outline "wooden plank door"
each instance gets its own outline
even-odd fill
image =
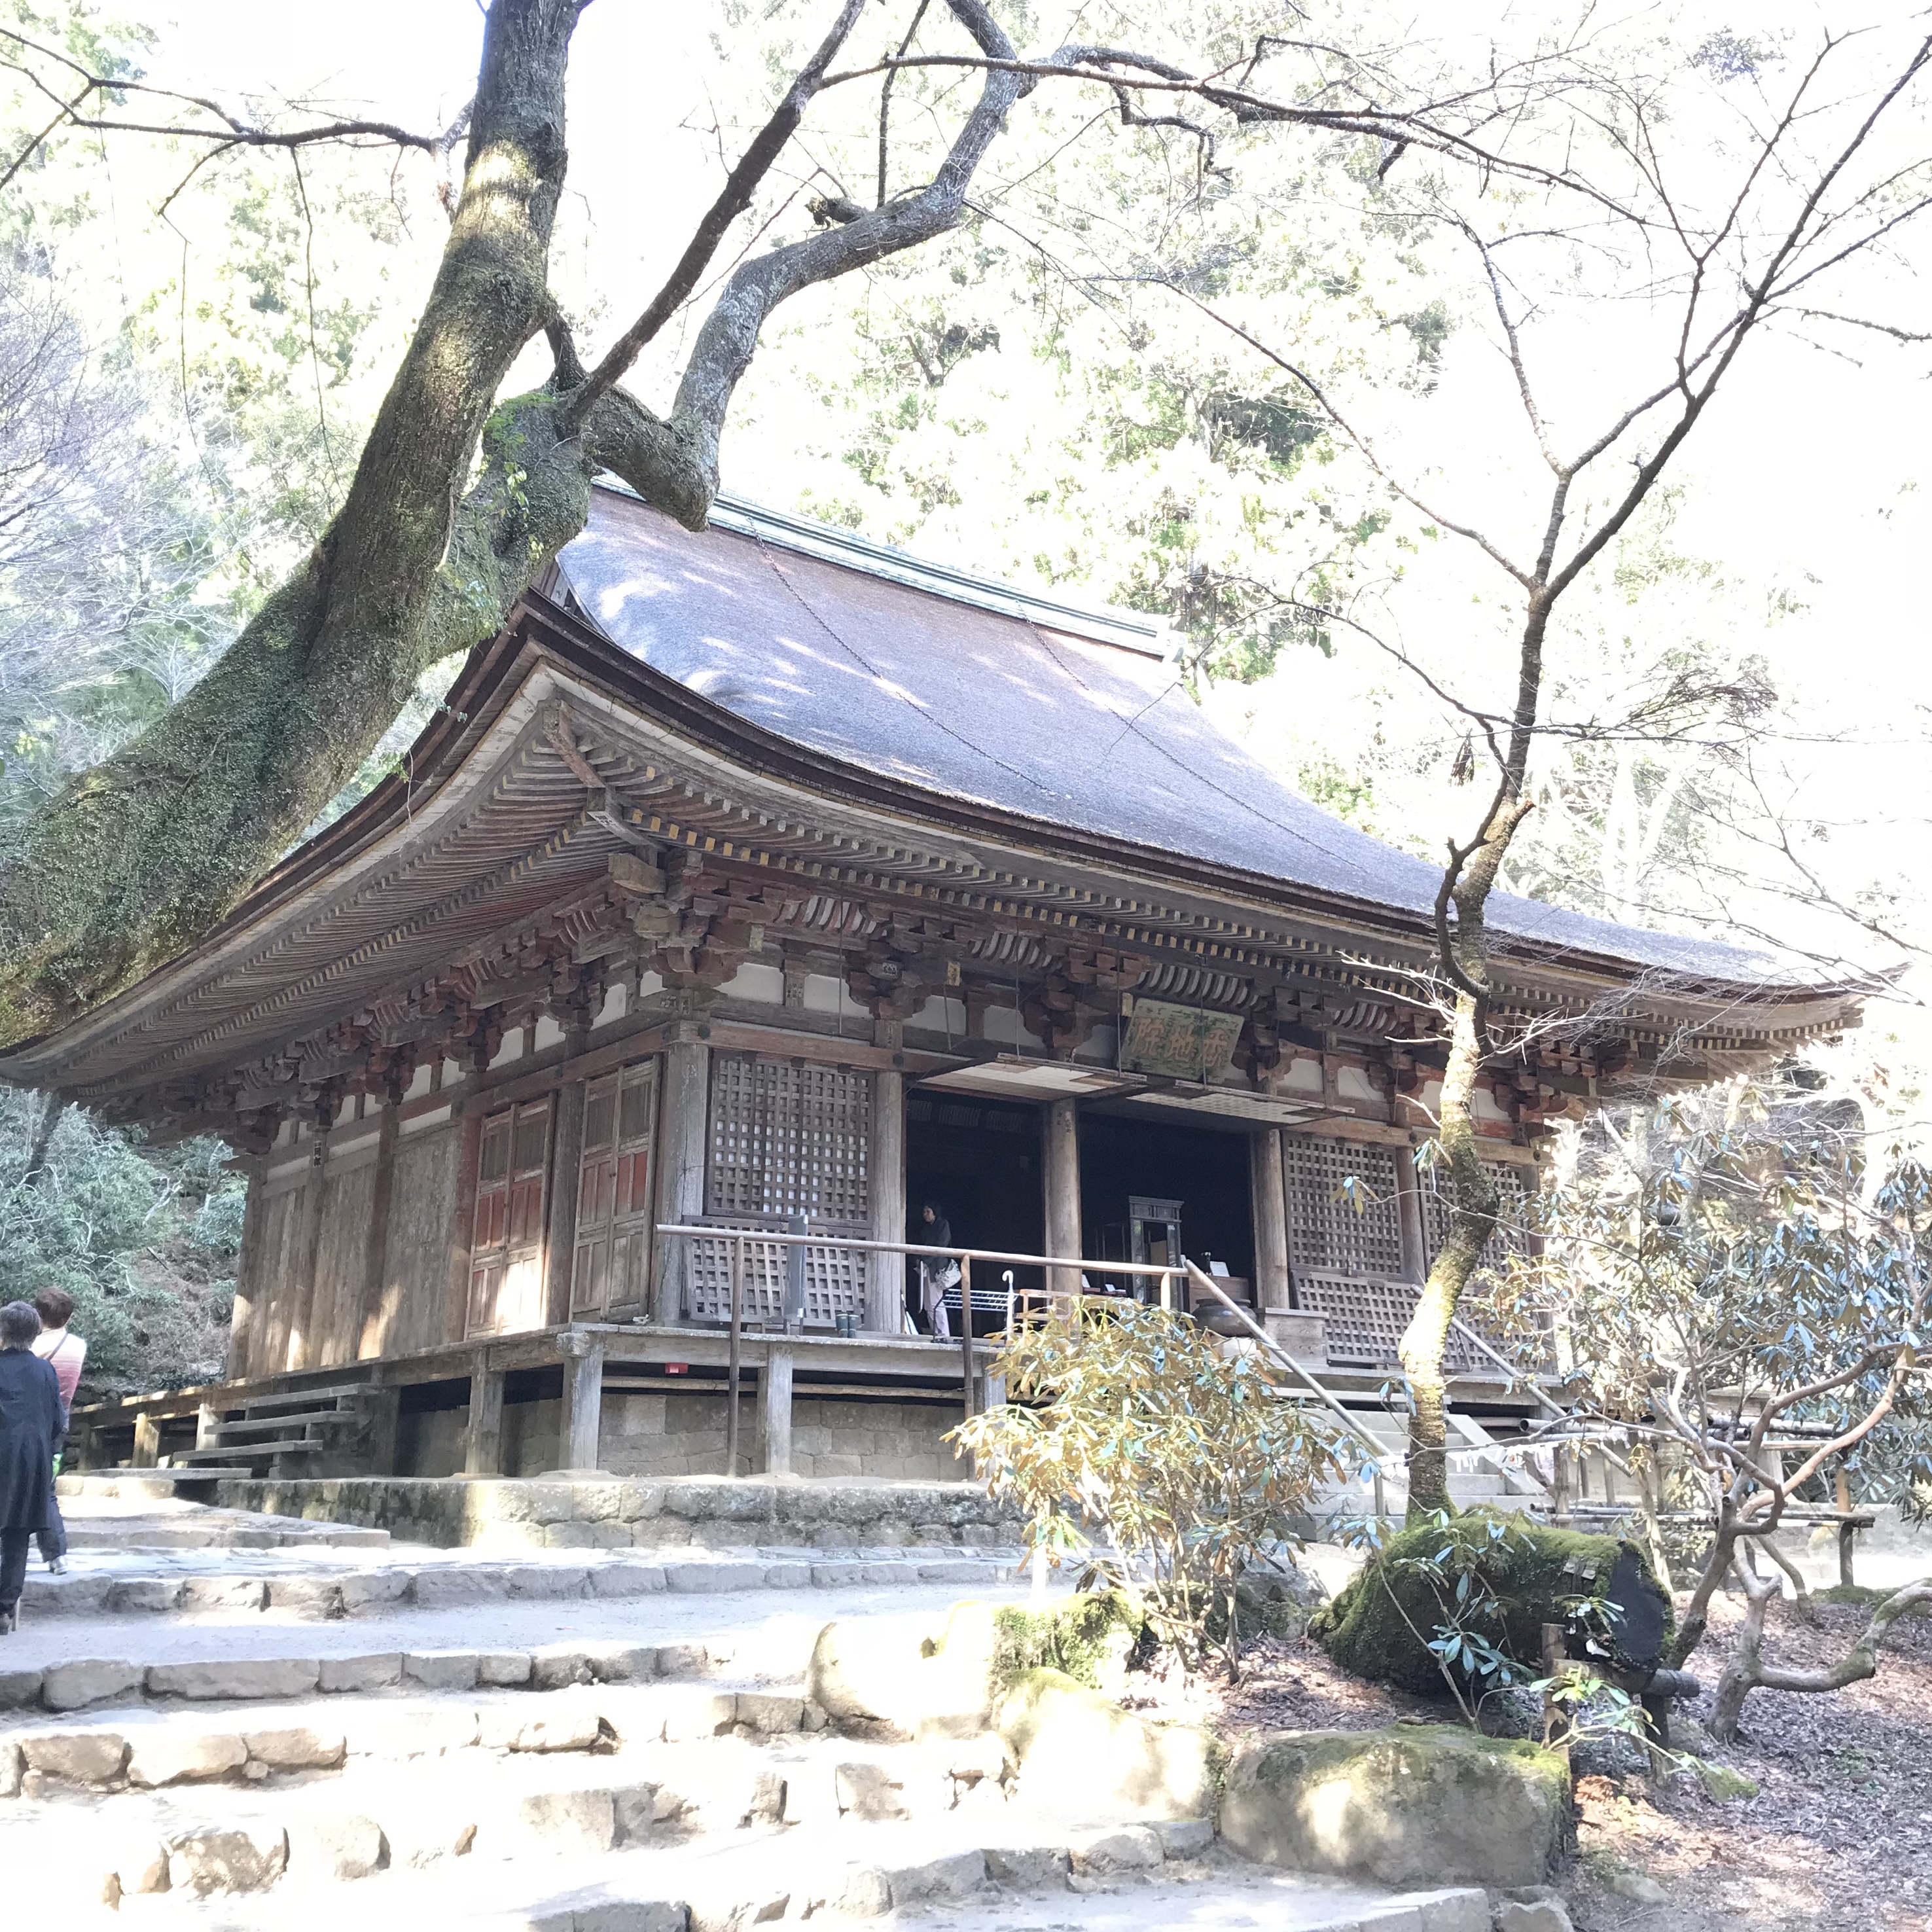
[[[482,1138],[473,1238],[469,1333],[472,1335],[511,1333],[543,1325],[543,1240],[552,1103],[547,1097],[495,1114],[486,1120]]]
[[[611,1309],[640,1305],[647,1299],[652,1228],[652,1146],[656,1100],[656,1065],[652,1060],[626,1068],[590,1082],[586,1099],[584,1145],[580,1172],[577,1237],[572,1277],[571,1314],[576,1319],[593,1318]]]

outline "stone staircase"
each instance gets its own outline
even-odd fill
[[[1461,1508],[1479,1505],[1546,1514],[1551,1500],[1534,1474],[1508,1463],[1505,1450],[1473,1417],[1451,1411],[1448,1486],[1452,1502]],[[1408,1487],[1405,1472],[1408,1443],[1406,1416],[1389,1410],[1363,1408],[1352,1412],[1358,1421],[1384,1446],[1382,1502],[1385,1514],[1398,1519],[1407,1507]],[[1332,1486],[1322,1499],[1324,1512],[1348,1517],[1372,1514],[1376,1502],[1372,1484],[1358,1483]]]
[[[1250,1924],[1267,1932],[1490,1932],[1490,1912],[1480,1891],[1401,1894],[1249,1865],[1219,1844],[1210,1820],[1083,1814],[1077,1791],[1030,1788],[1000,1736],[848,1736],[807,1694],[807,1661],[826,1621],[856,1625],[860,1646],[899,1646],[941,1622],[960,1590],[926,1576],[954,1562],[974,1569],[976,1594],[1024,1600],[996,1562],[901,1550],[841,1566],[776,1552],[684,1552],[660,1568],[724,1565],[760,1580],[742,1589],[660,1588],[614,1597],[592,1588],[598,1567],[645,1570],[638,1552],[561,1551],[512,1564],[466,1552],[304,1539],[266,1519],[226,1526],[180,1503],[158,1513],[158,1535],[292,1534],[287,1544],[174,1541],[146,1550],[76,1546],[75,1583],[94,1565],[112,1580],[99,1609],[29,1607],[22,1631],[0,1643],[0,1862],[20,1923],[126,1924],[295,1932],[355,1918],[364,1932],[452,1923],[514,1932],[724,1932],[782,1918],[909,1923],[933,1913],[964,1932],[1045,1926],[1088,1932],[1149,1932],[1180,1923]],[[407,1577],[380,1601],[350,1587],[351,1578]]]

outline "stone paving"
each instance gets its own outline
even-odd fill
[[[1277,1932],[1492,1932],[1480,1891],[1403,1894],[1269,1872],[1234,1858],[1206,1818],[1082,1815],[1078,1790],[1034,1788],[998,1732],[914,1737],[834,1720],[806,1694],[806,1663],[829,1620],[850,1624],[862,1650],[912,1651],[962,1596],[1028,1601],[1009,1552],[944,1548],[536,1550],[512,1560],[394,1543],[379,1531],[334,1542],[332,1526],[108,1498],[113,1508],[76,1509],[74,1574],[41,1583],[21,1632],[0,1642],[0,1854],[11,1919],[236,1932],[336,1932],[349,1911],[362,1932],[454,1924],[495,1932],[728,1932],[776,1919],[958,1927],[959,1932],[1150,1932],[1164,1926],[1247,1926]]]

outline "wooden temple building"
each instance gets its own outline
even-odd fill
[[[1112,1263],[1194,1258],[1215,1268],[1335,1388],[1383,1382],[1443,1217],[1413,1150],[1430,1132],[1440,1053],[1426,983],[1438,870],[1317,810],[1216,729],[1189,698],[1154,624],[973,579],[848,535],[729,501],[694,535],[615,489],[598,489],[590,524],[461,679],[394,776],[287,858],[205,941],[88,1016],[6,1055],[0,1073],[166,1136],[214,1132],[234,1147],[250,1179],[226,1382],[86,1411],[88,1458],[311,1474],[722,1472],[724,1324],[738,1234],[787,1231],[900,1242],[930,1202],[961,1246],[1082,1261],[1096,1288]],[[1506,1198],[1521,1196],[1545,1124],[1649,1078],[1703,1080],[1844,1026],[1851,999],[1771,958],[1499,898],[1492,904],[1502,1021],[1538,1022],[1478,1096]],[[748,1465],[820,1475],[951,1474],[941,1436],[960,1412],[962,1355],[907,1331],[908,1264],[898,1254],[751,1245],[743,1281]],[[1467,1356],[1456,1400],[1473,1413],[1507,1414],[1501,1377]],[[981,1330],[999,1327],[1006,1271],[980,1266],[974,1297]]]

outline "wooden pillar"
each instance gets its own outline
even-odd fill
[[[1403,1279],[1419,1284],[1426,1280],[1430,1264],[1421,1202],[1421,1176],[1415,1165],[1413,1149],[1399,1145],[1395,1148],[1399,1231],[1401,1244]]]
[[[1049,1256],[1078,1258],[1083,1252],[1077,1102],[1070,1098],[1049,1102],[1044,1110],[1042,1172],[1046,1251]],[[1048,1286],[1065,1291],[1077,1291],[1080,1284],[1079,1270],[1070,1268],[1051,1270],[1053,1279]]]
[[[464,1339],[468,1331],[472,1253],[484,1114],[479,1106],[462,1113],[458,1124],[458,1143],[456,1178],[446,1237],[447,1265],[444,1341],[454,1343]]]
[[[794,1356],[789,1349],[770,1349],[760,1377],[765,1474],[791,1474],[794,1370]]]
[[[871,1236],[875,1240],[897,1242],[906,1240],[908,1220],[904,1077],[897,1070],[886,1069],[875,1073],[868,1165],[872,1198]],[[904,1256],[876,1252],[868,1257],[862,1328],[870,1333],[897,1335],[902,1332],[907,1270]]]
[[[604,1350],[603,1341],[581,1330],[567,1330],[558,1341],[571,1345],[565,1354],[562,1412],[560,1429],[559,1450],[562,1468],[572,1471],[597,1469],[600,1451],[601,1408]]]
[[[216,1448],[216,1433],[220,1424],[220,1412],[213,1403],[203,1402],[198,1406],[196,1414],[196,1429],[195,1447],[198,1450]]]
[[[159,1419],[144,1411],[136,1416],[131,1466],[138,1468],[153,1468],[158,1465],[160,1432]]]
[[[364,1466],[361,1473],[372,1477],[394,1476],[399,1425],[400,1386],[378,1384],[370,1388],[362,1398],[362,1407],[368,1422],[361,1443],[359,1459]]]
[[[571,1320],[572,1266],[574,1252],[587,1082],[580,1078],[562,1084],[556,1094],[550,1185],[544,1244],[546,1298],[549,1323],[562,1326]],[[566,1034],[566,1059],[574,1060],[589,1049],[590,1034],[587,1027],[578,1026]]]
[[[266,1165],[252,1159],[246,1163],[248,1177],[242,1240],[237,1263],[237,1290],[232,1307],[226,1360],[226,1378],[239,1380],[254,1372],[250,1357],[258,1334],[266,1324],[257,1320],[257,1308],[265,1306],[271,1285],[262,1282],[261,1253],[265,1210]]]
[[[487,1349],[478,1349],[472,1357],[464,1474],[478,1477],[502,1474],[502,1438],[505,1383],[505,1372],[491,1366]]]
[[[660,1223],[686,1223],[704,1213],[709,1080],[709,1048],[700,1041],[674,1041],[665,1050],[658,1149],[658,1219]],[[680,1238],[657,1237],[652,1277],[652,1319],[661,1324],[676,1324],[684,1318],[686,1242]]]
[[[368,1228],[366,1232],[364,1256],[362,1317],[356,1349],[357,1360],[381,1354],[395,1313],[389,1298],[387,1276],[388,1238],[400,1120],[400,1096],[393,1091],[386,1098],[380,1114]]]
[[[286,1352],[282,1361],[263,1365],[271,1372],[308,1368],[316,1353],[315,1306],[328,1142],[328,1130],[318,1127],[312,1140],[310,1169],[304,1184],[295,1276],[288,1288],[290,1313]]]
[[[1253,1283],[1258,1309],[1288,1309],[1290,1306],[1288,1245],[1282,1136],[1280,1129],[1268,1128],[1250,1136],[1251,1200],[1255,1257]]]

